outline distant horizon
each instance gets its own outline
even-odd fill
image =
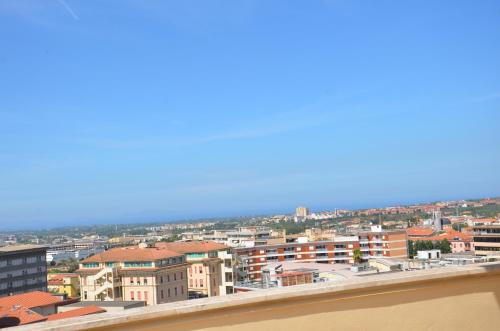
[[[335,1],[321,0],[286,2],[257,0],[237,1],[138,1],[134,0],[84,1],[0,0],[0,73],[0,227],[49,228],[72,223],[130,222],[134,220],[196,218],[283,212],[303,203],[315,210],[336,205],[345,208],[500,194],[500,1],[431,0],[411,1]]]
[[[133,225],[156,224],[194,223],[206,221],[208,222],[223,219],[232,219],[254,217],[261,217],[279,215],[292,215],[295,211],[295,207],[299,207],[299,204],[292,209],[287,212],[274,212],[234,215],[187,218],[178,218],[169,220],[158,216],[163,220],[142,219],[144,220],[135,219],[131,219],[128,221],[98,221],[94,223],[66,222],[65,225],[51,226],[44,228],[32,229],[34,228],[5,228],[0,224],[0,232],[25,231],[41,231],[80,227],[106,226],[121,225]],[[443,199],[423,201],[416,201],[404,203],[380,205],[374,206],[348,208],[346,207],[339,207],[331,209],[311,208],[306,205],[300,205],[308,208],[312,213],[325,212],[332,212],[341,209],[356,211],[370,209],[380,209],[390,207],[401,207],[413,205],[420,205],[431,204],[440,202],[461,201],[468,201],[488,199],[495,199],[500,198],[500,194],[496,195],[480,197],[466,198]]]

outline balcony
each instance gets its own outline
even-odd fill
[[[500,263],[487,263],[454,268],[447,268],[373,275],[363,280],[347,280],[336,283],[319,283],[251,292],[131,309],[124,311],[92,315],[69,320],[53,321],[17,327],[12,331],[45,331],[57,329],[61,331],[94,330],[135,330],[139,331],[182,330],[286,330],[291,331],[307,329],[320,330],[333,325],[340,330],[429,330],[496,330],[500,322]]]

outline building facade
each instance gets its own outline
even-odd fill
[[[262,273],[262,268],[270,263],[281,262],[285,261],[294,262],[337,263],[350,264],[354,264],[354,252],[357,248],[361,251],[362,259],[367,260],[371,258],[400,258],[405,259],[408,257],[407,246],[407,237],[405,231],[373,231],[369,232],[361,232],[357,235],[345,236],[337,236],[332,240],[301,243],[296,242],[276,245],[258,246],[251,248],[241,248],[233,249],[237,263],[236,273],[239,280],[246,281],[251,281],[261,279]]]
[[[36,291],[47,292],[47,286],[46,247],[34,245],[13,245],[9,246],[0,247],[0,297]]]
[[[483,256],[490,255],[500,255],[500,223],[493,223],[489,225],[482,225],[473,227],[473,243],[475,255]]]
[[[74,298],[80,296],[80,283],[78,274],[72,273],[55,273],[51,274],[48,274],[48,290],[53,293],[58,294],[66,294],[70,297]]]
[[[155,247],[148,247],[144,243],[138,246],[115,248],[97,254],[82,261],[79,270],[82,301],[143,301],[148,305],[187,300],[188,296],[187,269],[188,265],[183,254]]]
[[[232,254],[229,247],[225,245],[213,242],[205,241],[194,241],[190,242],[170,242],[172,243],[162,242],[156,243],[156,247],[164,248],[173,251],[186,255],[186,260],[188,264],[188,285],[190,298],[209,297],[229,294],[233,294],[233,283]]]

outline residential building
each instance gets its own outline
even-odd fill
[[[262,268],[270,263],[286,261],[325,263],[331,263],[354,264],[354,250],[359,249],[364,260],[380,257],[391,258],[407,258],[407,237],[405,231],[384,231],[378,229],[374,231],[361,232],[356,235],[335,236],[333,240],[309,242],[297,242],[274,245],[257,246],[250,248],[235,248],[234,253],[237,264],[236,273],[239,280],[253,281],[261,278],[262,274]]]
[[[228,246],[219,243],[206,241],[192,241],[190,242],[162,242],[156,243],[156,247],[163,248],[186,255],[186,260],[189,265],[188,270],[188,282],[189,294],[191,298],[224,295],[233,293],[233,280],[232,255]]]
[[[406,229],[408,240],[419,240],[424,237],[432,237],[435,231],[433,228],[413,227],[412,227],[407,229]]]
[[[458,253],[469,252],[473,250],[472,235],[468,233],[456,231],[449,227],[445,228],[444,232],[436,235],[427,235],[428,233],[422,229],[414,230],[418,228],[413,228],[407,229],[407,232],[409,240],[418,241],[428,241],[435,242],[447,239],[450,243],[451,253]],[[417,236],[418,233],[422,236]]]
[[[67,294],[68,297],[80,297],[80,286],[79,275],[74,273],[48,273],[48,290],[53,293],[63,294]]]
[[[134,246],[110,249],[81,261],[79,270],[77,272],[80,276],[80,284],[83,301],[106,301],[110,300],[125,301],[144,301],[149,305],[185,300],[188,298],[187,267],[186,259],[183,254],[156,247],[148,247],[145,243],[138,246]]]
[[[306,220],[309,214],[309,209],[301,206],[296,208],[295,216],[294,220],[296,221],[294,222],[302,222]]]
[[[483,256],[490,255],[500,255],[500,222],[492,223],[488,225],[483,225],[473,226],[473,242],[475,255]]]
[[[0,297],[35,291],[47,292],[47,277],[46,254],[46,247],[35,245],[11,245],[9,246],[0,247]]]

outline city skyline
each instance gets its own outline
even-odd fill
[[[69,1],[3,1],[0,5],[0,35],[6,47],[0,58],[0,160],[0,217],[3,225],[31,228],[92,223],[186,219],[279,213],[303,205],[315,210],[331,207],[354,208],[500,195],[500,153],[500,83],[499,2],[485,1],[479,5],[464,1],[405,3],[341,1],[284,4],[255,1],[240,3],[144,3],[136,1],[96,3]]]

